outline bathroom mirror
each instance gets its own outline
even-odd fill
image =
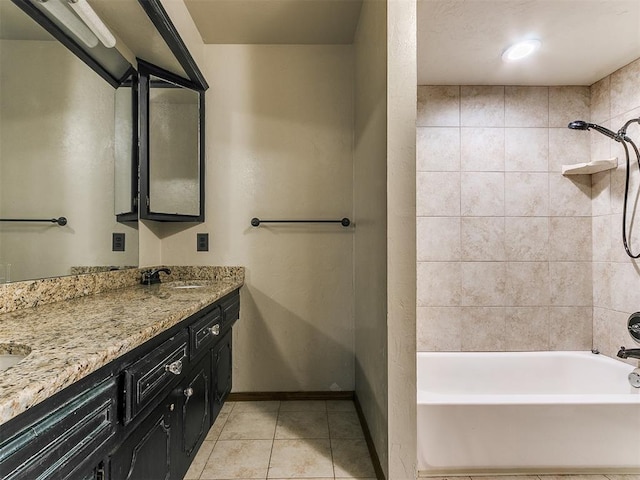
[[[140,209],[140,218],[159,221],[204,222],[204,92],[191,82],[146,62],[139,60],[140,150],[140,195],[142,202]]]
[[[5,281],[18,281],[138,265],[138,233],[136,227],[117,223],[114,213],[114,154],[116,89],[51,34],[10,1],[2,0],[0,4],[0,219],[0,277]],[[112,233],[125,233],[125,251],[113,252],[112,247]],[[66,225],[42,220],[66,217]]]

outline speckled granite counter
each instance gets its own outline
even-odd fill
[[[192,267],[172,267],[173,273],[168,280],[197,280],[203,288],[187,289],[172,288],[172,282],[149,286],[135,285],[91,295],[14,311],[0,315],[0,353],[31,351],[29,355],[14,366],[0,373],[0,425],[148,340],[244,284],[244,269],[228,267],[221,273],[213,274],[210,270],[201,272]]]

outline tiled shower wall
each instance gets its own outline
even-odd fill
[[[566,129],[568,121],[590,117],[590,88],[584,87],[420,86],[418,90],[417,177],[418,311],[418,351],[589,350],[592,345],[592,209],[590,176],[562,177],[560,165],[589,161],[591,136]]]
[[[624,150],[620,144],[594,132],[575,132],[582,136],[589,136],[591,143],[591,153],[594,160],[614,157],[618,158],[619,165],[617,169],[592,176],[593,203],[593,266],[594,346],[608,355],[614,356],[621,345],[637,347],[626,332],[627,319],[630,313],[640,310],[640,268],[637,260],[631,260],[625,253],[621,238],[624,188],[626,170]],[[628,120],[640,117],[640,59],[630,64],[599,81],[591,87],[591,121],[616,131]],[[630,175],[631,183],[628,206],[628,221],[633,216],[639,218],[640,211],[633,215],[634,208],[638,195],[638,166],[632,152]],[[640,236],[637,219],[630,238],[632,253],[640,253]],[[640,127],[635,124],[628,128],[628,136],[636,143],[640,142]]]

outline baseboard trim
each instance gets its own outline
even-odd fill
[[[360,403],[354,391],[321,391],[309,392],[300,391],[296,392],[234,392],[229,394],[227,401],[235,402],[252,401],[281,401],[304,400],[353,400],[359,420],[363,430],[365,440],[373,465],[374,470],[377,480],[385,480],[384,473],[365,417]]]
[[[372,462],[374,470],[377,480],[385,480],[385,476],[376,450],[375,445],[368,426],[362,407],[356,394],[354,393],[353,399],[359,419],[360,423],[362,427],[365,439]]]
[[[353,400],[355,395],[354,391],[323,391],[307,392],[299,391],[297,392],[233,392],[229,394],[227,401],[237,402],[248,401],[280,401],[303,400]]]

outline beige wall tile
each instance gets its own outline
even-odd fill
[[[610,74],[611,108],[611,116],[614,117],[623,114],[640,105],[640,90],[638,87],[638,78],[640,78],[640,61],[637,60]]]
[[[505,262],[464,262],[461,264],[462,280],[462,305],[467,306],[505,306],[506,266]]]
[[[594,262],[603,262],[611,260],[611,235],[612,231],[611,226],[611,221],[612,217],[609,215],[604,215],[600,216],[594,216],[592,219],[592,230],[591,234],[592,238],[592,258]],[[597,279],[594,274],[594,283]]]
[[[417,346],[418,351],[460,351],[461,347],[462,311],[460,307],[417,307]]]
[[[498,172],[504,171],[505,165],[505,130],[502,128],[490,128],[475,127],[471,128],[461,128],[461,170],[466,171],[483,172],[487,171]]]
[[[460,259],[461,227],[461,217],[417,217],[417,261],[456,261]]]
[[[611,270],[611,305],[614,310],[631,313],[640,309],[640,291],[636,287],[640,282],[640,273],[630,260],[625,263],[613,263]]]
[[[549,240],[551,261],[582,261],[587,262],[592,260],[592,220],[588,217],[550,217],[550,232]]]
[[[610,321],[613,313],[610,309],[600,308],[594,307],[593,312],[593,348],[597,349],[602,354],[610,356],[615,356],[615,352],[611,349],[611,339],[612,321]]]
[[[504,351],[508,348],[505,342],[505,308],[501,307],[463,307],[464,326],[462,333],[461,342],[463,351]]]
[[[545,306],[549,304],[550,297],[549,262],[508,262],[506,265],[506,297],[505,304],[515,306]]]
[[[461,203],[460,195],[461,195],[460,173],[456,172],[419,172],[417,175],[417,187],[416,214],[419,216],[453,216],[460,215]]]
[[[549,174],[549,215],[554,216],[591,216],[591,180],[588,175],[580,175],[567,177],[557,174]]]
[[[590,262],[549,262],[551,302],[549,303],[553,306],[592,306],[592,270]]]
[[[507,260],[512,261],[544,261],[549,259],[549,217],[505,217],[505,247]]]
[[[624,155],[620,156],[620,152],[617,151],[616,143],[612,141],[608,138],[602,135],[590,133],[590,143],[591,159],[596,160],[608,159],[618,156],[618,164],[624,161]],[[611,122],[608,120],[601,123],[601,125],[607,128],[611,128]],[[619,147],[621,151],[623,147]]]
[[[461,86],[461,126],[487,127],[504,127],[504,86]]]
[[[568,165],[589,162],[591,153],[591,141],[593,136],[590,132],[584,131],[571,130],[566,128],[551,128],[548,130],[549,134],[549,172],[561,172],[563,165]]]
[[[610,76],[607,76],[592,85],[590,91],[591,95],[590,108],[590,117],[592,122],[600,124],[604,121],[611,118],[610,103]]]
[[[505,134],[505,171],[530,172],[547,172],[549,167],[549,129],[541,128],[508,128]]]
[[[461,301],[461,267],[459,262],[420,262],[417,266],[417,302],[418,306],[459,306]]]
[[[417,109],[417,126],[460,126],[460,88],[457,86],[418,86],[417,91],[418,104]]]
[[[547,173],[505,173],[505,214],[508,216],[547,216],[549,213],[549,184],[548,180],[549,176]]]
[[[460,250],[461,254],[460,258],[464,261],[505,261],[505,222],[504,217],[461,217],[461,223]]]
[[[549,96],[548,87],[508,86],[505,89],[505,127],[549,127]]]
[[[591,175],[592,179],[592,213],[594,216],[601,215],[607,215],[611,213],[611,200],[610,196],[611,192],[611,171],[606,171]]]
[[[431,127],[421,127],[417,129],[417,150],[416,155],[417,171],[460,171],[460,129],[456,127],[449,128]]]
[[[627,264],[630,260],[630,257],[628,256],[624,247],[622,236],[622,222],[623,218],[622,214],[609,215],[610,221],[610,262]],[[637,232],[631,231],[627,228],[628,245],[634,255],[640,253],[640,241],[638,238]]]
[[[584,120],[590,118],[590,109],[591,95],[589,87],[575,86],[561,86],[557,87],[549,87],[549,127],[567,127],[568,123],[575,120]]]
[[[464,216],[503,216],[505,207],[504,200],[504,173],[495,173],[473,172],[473,173],[461,173],[461,214]]]
[[[535,351],[542,350],[544,351],[549,349],[549,307],[544,307],[537,306],[533,307],[507,307],[505,311],[506,318],[505,325],[505,346],[507,350],[514,351]]]
[[[551,307],[549,324],[550,326],[550,350],[590,350],[592,347],[592,337],[593,311],[591,307]]]
[[[594,307],[607,308],[612,308],[611,299],[611,278],[612,264],[608,262],[596,262],[594,261],[592,265],[593,273],[593,303]]]

